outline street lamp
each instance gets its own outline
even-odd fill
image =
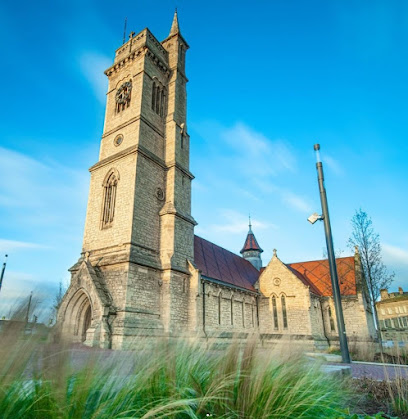
[[[1,288],[4,276],[7,260],[8,255],[6,253],[5,258],[2,269],[0,276],[0,291],[1,289]]]
[[[316,167],[318,175],[318,181],[322,210],[322,216],[314,212],[307,220],[313,224],[318,220],[322,220],[324,224],[326,242],[332,287],[339,337],[340,346],[343,363],[350,363],[350,358],[344,321],[340,290],[337,272],[331,228],[326,192],[324,184],[323,168],[319,152],[320,148],[320,144],[315,144],[314,149],[316,153]]]

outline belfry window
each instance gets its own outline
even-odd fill
[[[101,222],[102,229],[109,227],[112,223],[114,218],[116,197],[116,192],[118,180],[118,177],[115,171],[111,171],[108,175],[103,185],[104,188],[103,203]]]
[[[129,107],[131,99],[132,83],[133,82],[129,81],[124,83],[117,89],[115,97],[116,103],[116,112],[118,113],[124,110],[128,107]]]
[[[160,86],[154,82],[153,81],[152,88],[152,98],[151,107],[153,111],[157,114],[163,118],[165,114],[166,98],[165,88]]]
[[[277,303],[275,295],[274,297],[273,295],[272,300],[273,315],[274,323],[274,329],[277,330],[279,329],[278,316],[277,307]]]
[[[285,297],[286,296],[282,295],[281,300],[282,310],[283,324],[283,328],[286,329],[288,328],[287,318],[286,301]]]

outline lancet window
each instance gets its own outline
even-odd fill
[[[282,310],[283,324],[283,328],[286,329],[288,328],[287,316],[286,303],[286,299],[284,295],[282,295],[281,300]]]
[[[102,218],[101,220],[102,228],[106,228],[110,226],[114,219],[115,210],[116,194],[118,179],[118,174],[113,169],[108,175],[103,185],[104,189],[103,199]]]
[[[277,330],[279,329],[278,315],[277,308],[277,303],[276,298],[274,295],[272,298],[273,320],[274,320],[274,329]]]
[[[221,311],[222,307],[221,302],[222,297],[220,293],[218,296],[218,324],[221,325]]]
[[[330,325],[330,329],[332,332],[335,331],[335,327],[334,320],[332,314],[331,307],[329,307],[328,310],[329,319]]]
[[[233,325],[233,297],[231,296],[230,306],[231,316],[231,325]]]
[[[165,113],[166,99],[166,95],[165,88],[161,86],[155,82],[153,82],[152,87],[152,100],[151,107],[154,112],[160,116],[163,117]]]

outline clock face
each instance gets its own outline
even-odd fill
[[[123,83],[119,88],[116,93],[116,103],[120,104],[124,104],[129,100],[131,91],[132,89],[132,83],[133,82],[130,81]]]

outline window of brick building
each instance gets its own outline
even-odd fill
[[[275,330],[278,330],[279,328],[278,318],[277,305],[276,297],[274,295],[272,298],[273,316],[274,322],[274,326]]]

